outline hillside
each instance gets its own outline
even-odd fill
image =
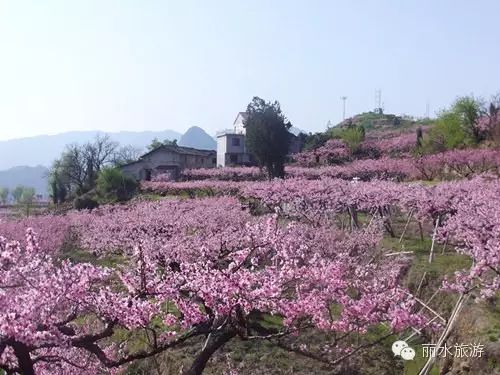
[[[359,126],[363,126],[367,131],[376,130],[406,130],[429,123],[429,120],[417,120],[413,118],[391,114],[380,114],[373,112],[365,112],[354,116],[343,121],[336,125],[336,127]]]
[[[45,195],[47,194],[47,183],[48,169],[43,166],[30,167],[28,166],[20,166],[18,167],[14,167],[0,172],[0,187],[4,187],[12,189],[19,185],[34,187],[37,193]]]
[[[193,126],[188,129],[185,134],[180,137],[178,144],[181,146],[197,148],[199,149],[214,150],[216,149],[216,142],[213,137],[212,137],[201,128],[196,126]]]
[[[79,131],[75,132],[69,132],[53,135],[43,135],[25,138],[0,141],[0,171],[17,166],[34,166],[41,165],[49,167],[55,158],[59,156],[64,149],[66,145],[73,143],[84,143],[91,140],[98,134],[105,134],[104,132],[98,131]],[[167,139],[171,140],[180,138],[181,134],[175,131],[169,130],[155,131],[131,132],[126,131],[113,133],[106,133],[115,141],[125,145],[129,144],[135,147],[143,148],[150,143],[152,139],[157,138],[162,140]]]

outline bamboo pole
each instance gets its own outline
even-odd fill
[[[413,214],[413,209],[412,209],[409,214],[404,228],[399,240],[399,243],[401,243],[404,236],[406,232],[408,226]]]
[[[436,350],[440,348],[447,339],[456,321],[460,311],[465,303],[467,296],[463,294],[461,294],[458,299],[451,314],[447,324],[436,344]],[[436,360],[436,357],[430,356],[427,361],[420,371],[418,375],[428,375],[433,365]]]
[[[432,263],[434,252],[435,238],[437,233],[437,229],[439,224],[440,217],[438,216],[436,220],[436,224],[435,225],[433,234],[431,247],[429,257],[429,263]]]
[[[418,295],[424,280],[426,275],[426,271],[425,271],[418,286],[415,294]]]

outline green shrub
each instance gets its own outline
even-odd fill
[[[464,128],[460,117],[457,113],[451,112],[443,112],[439,117],[427,136],[424,139],[422,147],[423,147],[424,151],[432,152],[449,150],[451,149],[464,147],[472,144],[473,140],[467,133]]]
[[[354,155],[358,150],[365,137],[365,128],[362,126],[350,126],[343,129],[338,129],[334,134],[335,137],[341,138]]]
[[[73,204],[74,208],[78,210],[87,209],[92,209],[96,208],[100,205],[99,204],[92,194],[87,193],[74,199]]]
[[[105,168],[98,174],[96,190],[99,201],[108,203],[109,202],[118,202],[125,201],[133,197],[137,189],[138,185],[135,180],[123,174],[122,171],[116,168]]]

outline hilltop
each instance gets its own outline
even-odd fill
[[[350,126],[362,126],[367,132],[372,131],[376,131],[397,130],[406,131],[420,126],[429,124],[433,120],[427,119],[418,119],[408,116],[400,116],[393,114],[381,114],[373,112],[367,112],[358,114],[339,123],[334,127],[344,128]]]

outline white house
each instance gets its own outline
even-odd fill
[[[240,165],[255,165],[254,156],[247,151],[245,143],[245,135],[246,133],[244,123],[247,117],[247,112],[239,112],[233,123],[233,128],[222,131],[217,133],[217,167],[233,166]],[[289,155],[297,153],[301,151],[302,145],[301,140],[296,136],[290,133],[291,138],[289,150]]]
[[[245,134],[244,121],[246,118],[246,112],[239,112],[233,124],[233,128],[222,131],[217,133],[217,166],[221,167],[239,165],[249,165],[253,163],[253,159],[246,149],[245,140]]]

